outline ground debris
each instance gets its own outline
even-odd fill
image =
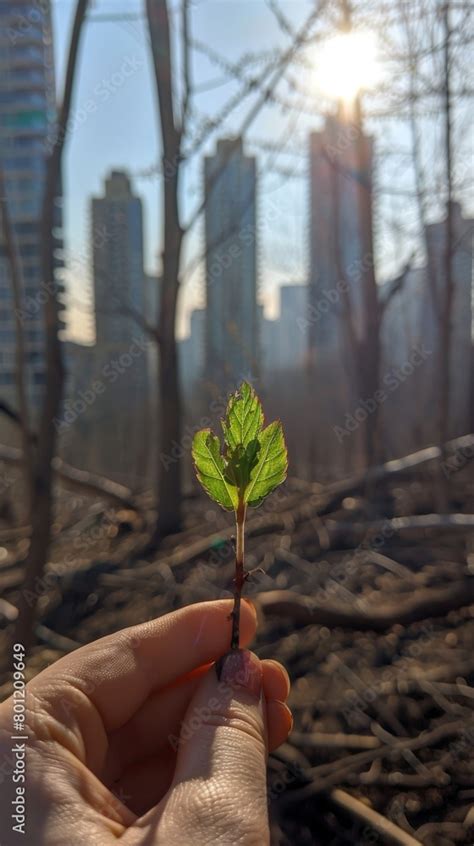
[[[257,605],[260,623],[256,651],[262,657],[273,657],[286,664],[292,680],[291,705],[295,720],[294,736],[270,759],[269,782],[273,841],[276,846],[367,844],[474,844],[474,595],[473,490],[467,467],[450,478],[450,509],[445,518],[436,519],[432,475],[414,462],[380,478],[369,503],[360,480],[328,489],[291,479],[278,497],[249,520],[247,567],[255,570],[245,589]],[[48,577],[39,587],[41,616],[29,670],[31,675],[68,650],[110,632],[149,619],[191,602],[231,595],[234,549],[228,516],[201,498],[188,498],[183,532],[169,539],[153,557],[143,555],[152,513],[82,498],[63,498],[59,509]],[[9,527],[2,538],[0,627],[5,635],[13,617],[22,576],[27,532]],[[0,680],[2,696],[9,692],[8,676]]]

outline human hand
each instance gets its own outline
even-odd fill
[[[20,842],[29,846],[117,846],[117,841],[124,846],[264,846],[269,843],[266,786],[266,754],[285,740],[291,727],[291,713],[284,703],[290,690],[287,673],[276,661],[261,661],[245,650],[224,659],[219,682],[214,662],[225,653],[229,642],[231,601],[198,603],[96,641],[64,657],[33,679],[27,686],[26,837],[11,832],[13,783],[7,774],[1,792],[2,846],[11,846]],[[12,699],[0,705],[0,760],[6,760],[12,745]],[[256,632],[256,615],[251,605],[243,601],[241,612],[241,644],[247,646]]]

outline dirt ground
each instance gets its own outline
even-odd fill
[[[472,467],[465,466],[449,479],[449,514],[459,519],[436,520],[436,480],[429,466],[327,499],[317,487],[293,479],[249,523],[246,565],[254,572],[246,588],[259,610],[259,628],[255,651],[262,657],[274,657],[286,664],[293,684],[289,702],[296,720],[290,740],[271,757],[268,771],[273,846],[415,843],[437,846],[474,843],[474,544]],[[70,649],[128,625],[141,622],[191,602],[230,595],[233,572],[233,548],[229,516],[198,497],[187,498],[183,533],[168,539],[153,557],[140,555],[152,515],[147,497],[134,509],[109,507],[90,498],[62,495],[48,577],[39,588],[41,620],[29,670],[32,675]],[[4,521],[0,527],[0,593],[7,605],[0,612],[3,640],[8,634],[8,606],[15,608],[28,533]],[[7,695],[10,681],[3,675],[1,693]]]

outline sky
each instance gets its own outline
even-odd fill
[[[92,21],[87,23],[80,56],[79,72],[65,157],[64,181],[65,203],[65,241],[71,267],[69,278],[73,306],[69,329],[73,336],[82,337],[88,322],[78,304],[89,301],[90,272],[87,247],[91,196],[101,193],[105,175],[111,168],[124,168],[134,175],[147,170],[157,161],[159,149],[154,85],[144,20]],[[212,2],[195,2],[192,7],[193,38],[212,44],[224,52],[227,59],[237,61],[243,52],[273,49],[284,41],[265,4],[249,0],[238,3],[216,0]],[[303,210],[297,200],[302,185],[292,185],[286,188],[285,208],[294,195],[291,224],[281,215],[290,251],[279,239],[277,253],[273,252],[273,270],[267,267],[261,278],[262,299],[267,298],[270,311],[274,304],[266,292],[274,290],[277,281],[304,281]],[[134,177],[134,186],[144,203],[146,269],[150,274],[159,269],[160,187],[157,179]],[[68,34],[73,8],[70,0],[58,0],[54,5],[55,49],[58,81],[62,79]],[[182,203],[185,219],[199,203],[202,184],[202,156],[198,155],[187,169]],[[236,89],[232,81],[196,96],[201,111],[211,114],[222,108]],[[179,332],[184,333],[188,309],[203,303],[202,273],[194,272],[185,292]],[[196,53],[193,57],[193,74],[197,83],[222,79],[223,74],[204,57]],[[99,2],[95,5],[92,17],[140,10],[140,4]],[[198,225],[188,240],[186,252],[189,261],[202,250],[202,225]],[[255,135],[272,138],[275,116],[267,113],[255,125]],[[229,135],[238,128],[245,109],[237,109],[226,124],[222,134]],[[306,14],[309,3],[295,1],[292,11],[293,20]],[[216,137],[211,137],[202,152],[212,152]],[[265,229],[265,215],[261,215],[263,238]],[[277,195],[271,200],[279,205]]]
[[[144,207],[146,271],[152,274],[159,270],[161,226],[159,180],[146,173],[160,157],[155,92],[145,22],[141,16],[142,4],[131,0],[95,0],[85,27],[64,163],[64,236],[68,263],[69,313],[69,337],[79,340],[91,340],[91,283],[89,239],[91,197],[102,193],[104,178],[111,169],[126,169],[131,174],[135,192],[142,198]],[[322,126],[325,111],[333,109],[333,103],[322,96],[317,84],[318,41],[304,51],[304,64],[292,67],[278,90],[283,98],[293,96],[295,84],[314,94],[314,106],[287,113],[283,108],[264,107],[251,127],[246,143],[249,153],[258,155],[259,269],[260,297],[269,316],[274,316],[278,307],[277,288],[280,283],[305,282],[307,274],[309,197],[307,175],[308,133]],[[208,45],[225,60],[237,62],[245,53],[245,72],[258,72],[263,63],[254,62],[251,55],[282,48],[290,42],[264,0],[192,0],[191,5],[191,34],[195,42]],[[413,249],[404,227],[416,227],[416,214],[402,196],[386,196],[380,204],[377,242],[379,275],[386,278],[397,271]],[[195,139],[203,118],[215,116],[238,91],[236,81],[230,81],[217,62],[195,49],[192,56],[192,76],[195,89],[192,135]],[[254,100],[251,94],[233,109],[221,129],[210,134],[205,144],[186,166],[181,199],[185,222],[200,203],[202,188],[202,156],[213,152],[217,138],[235,134]],[[379,145],[395,144],[402,149],[401,158],[385,158],[381,181],[400,184],[411,179],[405,153],[408,139],[406,129],[386,123],[369,125]],[[53,18],[58,85],[62,81],[70,25],[75,4],[70,0],[54,0]],[[179,318],[179,335],[186,333],[189,310],[203,303],[203,271],[199,267],[185,280]],[[280,0],[280,6],[295,29],[302,24],[314,4],[308,0]],[[203,229],[201,220],[186,238],[184,267],[194,266],[203,248]],[[405,221],[399,233],[394,227],[387,238],[387,223],[402,216]],[[272,153],[267,145],[284,143],[286,152]],[[173,21],[178,32],[178,0],[174,0]],[[175,79],[180,80],[179,52],[176,48]],[[102,20],[109,14],[123,19]],[[124,19],[137,13],[136,20]]]

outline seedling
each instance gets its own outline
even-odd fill
[[[257,508],[269,494],[285,480],[287,471],[287,453],[281,421],[274,421],[264,428],[263,410],[258,396],[249,384],[244,382],[237,391],[230,396],[222,425],[225,451],[221,452],[221,439],[209,429],[200,430],[194,435],[192,452],[197,478],[210,498],[226,510],[234,511],[236,524],[236,553],[234,587],[234,606],[231,614],[232,622],[231,649],[238,649],[240,637],[240,610],[242,591],[249,574],[244,567],[244,542],[246,513],[248,507]]]

